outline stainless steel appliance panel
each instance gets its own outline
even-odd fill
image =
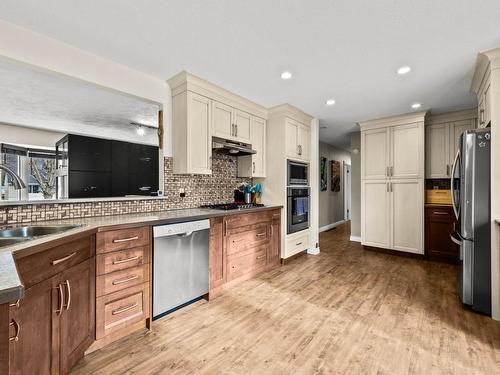
[[[309,186],[309,166],[307,163],[295,162],[297,161],[287,160],[287,171],[288,169],[287,178],[288,186],[296,185],[305,186]]]
[[[310,220],[309,208],[310,202],[310,187],[289,187],[287,190],[287,234],[294,233],[309,228]]]
[[[176,308],[205,295],[209,290],[208,255],[209,243],[209,220],[198,221],[158,226],[153,227],[154,242],[153,253],[153,317],[158,318]]]

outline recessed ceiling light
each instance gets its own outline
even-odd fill
[[[421,106],[421,104],[419,103],[413,103],[411,106],[411,108],[416,109],[420,108]]]
[[[333,99],[329,99],[326,101],[326,105],[331,106],[335,104],[335,100]]]
[[[292,78],[292,73],[289,71],[285,71],[281,73],[281,78],[284,80],[288,80]]]
[[[408,66],[402,66],[404,67],[400,67],[397,71],[398,74],[400,75],[404,75],[410,72],[411,70],[412,69]]]

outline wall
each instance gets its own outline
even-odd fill
[[[351,156],[349,151],[343,150],[322,142],[319,142],[319,158],[324,157],[327,159],[327,190],[319,192],[319,229],[343,220],[344,218],[344,192],[342,170],[342,162],[351,163]],[[330,161],[332,160],[340,161],[341,167],[341,188],[340,192],[331,192],[331,184]]]
[[[170,115],[170,88],[165,81],[87,52],[67,44],[4,21],[0,20],[0,55],[38,67],[98,85],[105,88],[157,103],[164,109],[164,156],[171,156]]]
[[[1,133],[0,143],[24,145],[36,147],[50,147],[55,148],[55,143],[63,137],[64,137],[65,133],[54,132],[45,130],[41,130],[13,125],[0,124],[0,135]]]
[[[356,132],[351,134],[351,149],[353,152],[356,148],[359,153],[351,152],[351,239],[356,239],[360,241],[361,233],[361,132]]]
[[[63,203],[27,204],[16,206],[0,206],[0,225],[50,220],[113,215],[151,212],[182,208],[192,208],[208,204],[229,202],[233,200],[234,189],[245,182],[252,183],[251,179],[237,177],[237,158],[218,154],[213,154],[212,176],[192,175],[173,175],[172,168],[172,157],[165,158],[165,199],[151,200],[106,201],[79,203]],[[183,199],[179,194],[179,188],[184,188],[186,195]]]

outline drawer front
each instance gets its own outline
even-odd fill
[[[149,264],[145,264],[137,267],[130,268],[123,270],[103,275],[97,277],[96,284],[96,293],[98,297],[112,293],[149,281]]]
[[[432,221],[435,221],[451,223],[455,222],[455,216],[452,207],[442,206],[431,207],[430,205],[425,208],[426,217]]]
[[[286,239],[287,245],[286,253],[289,254],[293,254],[298,253],[305,250],[309,247],[309,235],[308,231],[304,234],[300,234],[302,235],[290,237]]]
[[[272,220],[273,215],[279,214],[279,210],[268,210],[268,211],[248,213],[246,214],[240,214],[227,216],[225,219],[226,230],[228,230],[241,227],[245,227],[256,224],[261,224]]]
[[[17,267],[22,281],[25,288],[28,288],[61,272],[93,256],[95,252],[95,236],[84,237],[74,241],[28,256],[16,260]]]
[[[149,283],[145,283],[116,293],[96,298],[96,339],[99,339],[115,331],[147,318],[149,315]]]
[[[96,260],[96,271],[97,275],[102,275],[113,272],[149,263],[149,247],[146,246],[136,248],[97,255]]]
[[[132,228],[110,231],[101,232],[96,234],[96,253],[105,253],[118,250],[130,249],[136,247],[149,245],[150,237],[150,227],[139,227],[135,228]]]
[[[253,271],[255,271],[265,267],[266,265],[267,254],[267,250],[268,246],[264,245],[256,248],[246,250],[239,254],[238,255],[228,256],[227,265],[228,275],[228,279],[231,280],[235,279]]]
[[[269,225],[263,225],[247,231],[229,235],[227,239],[227,255],[234,254],[246,249],[265,244],[265,243],[269,242],[270,235],[269,234]]]

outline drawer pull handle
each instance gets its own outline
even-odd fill
[[[68,293],[68,297],[67,302],[65,306],[66,310],[69,310],[71,302],[71,289],[70,285],[69,280],[66,280],[64,284],[66,285]]]
[[[19,308],[20,299],[17,299],[15,303],[13,303],[9,304],[9,307],[14,307]]]
[[[12,319],[12,320],[9,325],[12,326],[14,326],[15,330],[15,336],[10,338],[9,337],[9,341],[17,341],[19,340],[20,326],[15,319]]]
[[[65,257],[52,261],[51,264],[54,266],[59,264],[68,260],[77,254],[75,253],[77,252],[73,252],[73,253]]]
[[[265,232],[261,233],[260,233],[255,236],[259,237],[265,236],[268,234]]]
[[[55,313],[59,316],[61,315],[63,310],[64,304],[64,295],[63,291],[62,286],[60,283],[57,287],[59,290],[59,308],[55,310]]]
[[[137,302],[132,304],[128,305],[117,309],[112,311],[112,315],[117,315],[132,309],[138,306]]]
[[[132,237],[120,239],[115,239],[114,238],[113,243],[118,243],[127,242],[139,239],[139,236],[134,236]]]
[[[296,246],[302,245],[302,242],[298,242],[300,243],[296,243]]]
[[[438,215],[448,215],[448,214],[447,212],[439,211],[434,211],[433,214]]]
[[[280,213],[276,213],[271,216],[274,218],[280,217]]]
[[[265,256],[265,255],[262,255],[255,258],[258,260],[266,257]]]
[[[140,258],[140,256],[134,256],[129,258],[113,261],[112,264],[115,265],[121,264],[129,262],[136,260]]]
[[[137,275],[131,275],[131,276],[126,278],[114,280],[112,283],[113,285],[117,285],[125,283],[138,279],[140,277]]]

